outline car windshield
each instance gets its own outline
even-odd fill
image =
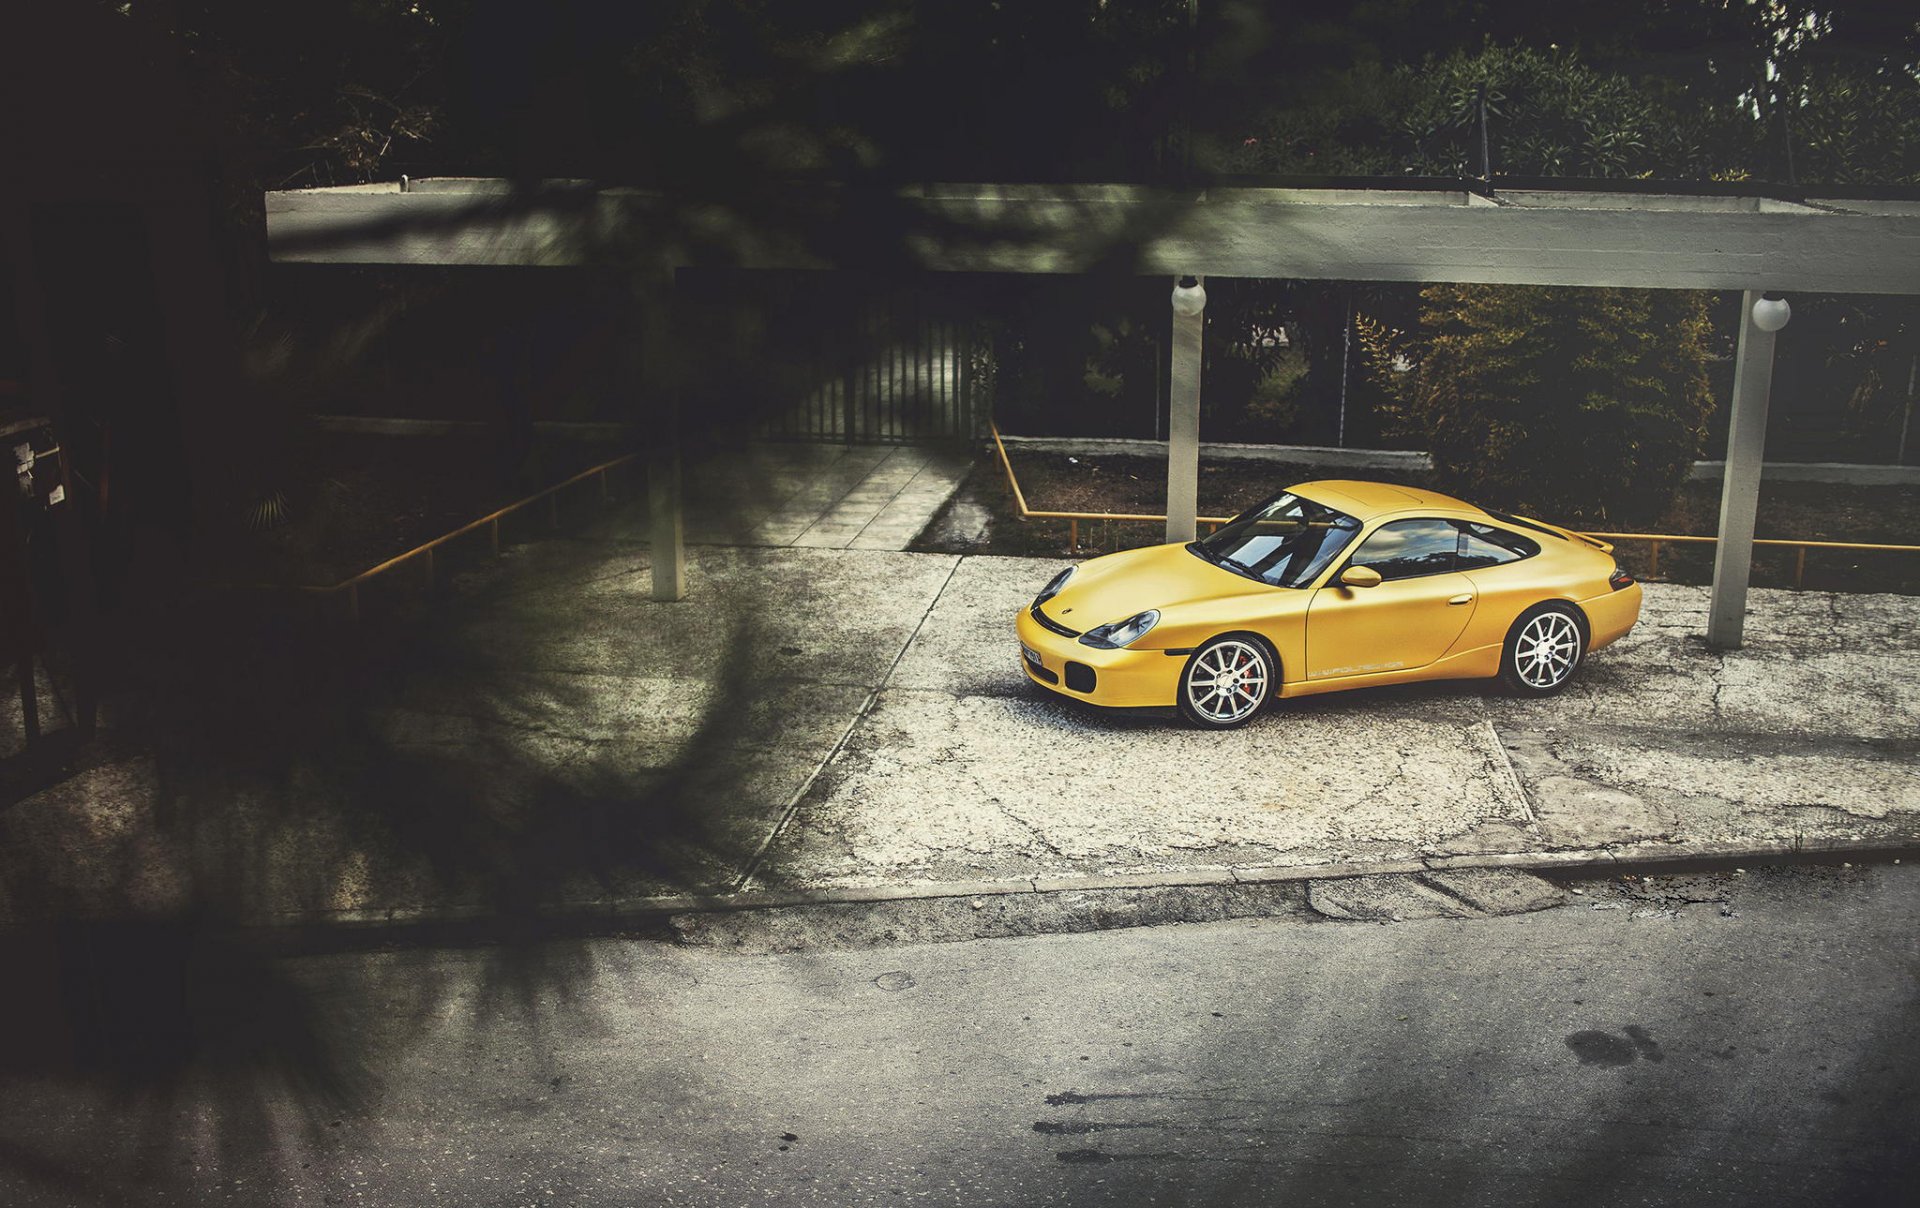
[[[1361,526],[1357,519],[1288,492],[1284,492],[1246,511],[1210,535],[1186,547],[1197,556],[1242,575],[1276,586],[1296,588],[1305,586],[1351,541]]]

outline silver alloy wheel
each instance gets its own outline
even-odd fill
[[[1514,670],[1528,687],[1541,690],[1556,687],[1570,676],[1578,662],[1581,646],[1580,632],[1573,618],[1564,612],[1548,611],[1537,615],[1523,627],[1516,641],[1514,651]]]
[[[1249,642],[1229,638],[1211,646],[1194,659],[1185,676],[1185,692],[1190,706],[1196,713],[1217,724],[1235,724],[1251,715],[1264,701],[1268,693],[1269,668],[1264,654]]]

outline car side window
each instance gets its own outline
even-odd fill
[[[1449,521],[1435,519],[1413,519],[1390,522],[1374,532],[1353,557],[1351,565],[1368,567],[1380,574],[1383,580],[1403,579],[1456,570],[1460,533]]]
[[[1539,553],[1540,546],[1531,539],[1494,526],[1464,521],[1456,523],[1460,534],[1457,569],[1464,570],[1480,569],[1526,558]]]

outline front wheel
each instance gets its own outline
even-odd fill
[[[1179,712],[1193,725],[1210,729],[1229,729],[1247,723],[1271,697],[1277,677],[1277,661],[1264,642],[1250,636],[1223,636],[1207,642],[1190,657],[1181,675],[1178,702]]]
[[[1563,604],[1542,604],[1524,613],[1514,624],[1506,641],[1501,663],[1501,678],[1510,690],[1522,696],[1544,696],[1557,691],[1569,681],[1582,660],[1586,642],[1579,618],[1570,606]]]

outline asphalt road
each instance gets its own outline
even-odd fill
[[[736,1204],[1833,1205],[1912,1203],[1920,1106],[1920,877],[1910,865],[1586,884],[1572,905],[1516,917],[1375,924],[1278,919],[780,956],[745,956],[619,940],[314,956],[249,964],[188,947],[189,974],[104,1023],[96,1006],[78,1052],[100,1058],[85,1078],[69,1070],[58,1037],[12,1037],[0,1100],[0,1204]],[[149,1032],[109,1037],[144,1018]]]

